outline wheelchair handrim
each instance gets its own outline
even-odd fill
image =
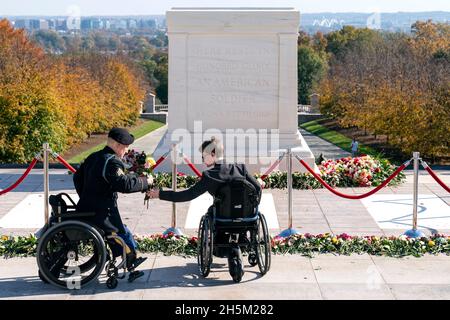
[[[88,285],[100,275],[104,267],[106,260],[106,250],[105,245],[101,236],[95,228],[85,223],[77,221],[68,221],[56,225],[47,230],[45,234],[39,240],[37,251],[37,261],[39,269],[46,280],[56,286],[67,289],[79,289]],[[71,230],[80,232],[90,236],[94,249],[93,255],[86,262],[79,266],[66,266],[67,259],[63,264],[64,259],[64,255],[68,255],[68,247],[63,247],[58,253],[62,259],[59,263],[54,269],[52,274],[51,269],[52,265],[49,266],[48,260],[53,258],[49,257],[47,247],[56,235],[64,238],[66,230]],[[92,257],[95,257],[95,268],[91,273],[80,280],[70,277],[64,280],[59,279],[63,270],[68,275],[77,274],[79,267],[79,276],[93,268],[91,267],[87,270],[81,270],[82,265],[91,264]],[[68,242],[60,244],[63,246],[68,244]],[[69,242],[71,246],[75,244]],[[68,241],[64,239],[63,241]]]

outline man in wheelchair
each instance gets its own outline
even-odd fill
[[[134,142],[134,137],[124,129],[120,128],[112,128],[108,135],[107,145],[104,149],[94,153],[87,157],[75,174],[73,178],[76,190],[80,198],[75,209],[80,212],[95,212],[94,216],[82,219],[87,221],[109,234],[117,234],[123,239],[127,246],[126,266],[129,271],[135,270],[146,258],[138,258],[136,252],[136,244],[130,231],[123,223],[121,219],[117,204],[118,192],[124,193],[145,192],[153,182],[152,176],[147,178],[124,173],[125,168],[122,159],[128,148],[128,146]],[[115,259],[115,257],[122,255],[123,249],[121,245],[115,241],[108,242]],[[135,278],[142,276],[144,272],[133,272]]]
[[[261,198],[262,188],[264,184],[261,179],[256,180],[253,176],[249,174],[244,164],[233,164],[224,162],[223,157],[223,145],[212,136],[211,140],[204,141],[199,149],[202,154],[203,163],[210,169],[204,171],[200,180],[192,187],[183,191],[176,192],[167,190],[153,189],[148,192],[149,198],[157,198],[164,200],[175,202],[181,202],[193,200],[205,192],[209,192],[214,198],[214,204],[210,206],[207,213],[202,219],[200,227],[204,226],[204,221],[205,217],[209,217],[209,221],[214,221],[215,228],[214,237],[214,243],[239,243],[239,238],[244,239],[249,229],[245,227],[246,215],[249,221],[254,223],[259,216],[257,208]],[[230,258],[233,251],[233,246],[226,245],[222,246],[217,245],[211,248],[215,256],[229,258],[229,263],[231,263]],[[222,217],[223,225],[228,221],[232,224],[237,222],[238,229],[230,230],[222,227],[219,231],[218,224]],[[230,273],[235,281],[240,281],[241,274],[235,276],[230,265]],[[209,268],[207,272],[202,272],[205,277],[209,272]],[[239,249],[238,244],[234,247]]]

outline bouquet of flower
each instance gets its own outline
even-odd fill
[[[318,166],[322,177],[329,183],[336,186],[356,186],[363,187],[376,186],[380,184],[395,170],[395,166],[391,165],[387,160],[381,160],[375,159],[367,155],[363,155],[359,157],[348,157],[335,160],[328,160],[324,161]],[[393,183],[397,183],[401,182],[405,175],[401,173],[393,181]]]
[[[139,176],[143,176],[147,177],[151,176],[153,181],[155,178],[153,174],[153,169],[155,164],[156,164],[155,160],[151,157],[146,155],[144,151],[140,152],[133,150],[129,150],[124,156],[124,161],[129,172],[134,172]],[[149,198],[146,193],[144,200],[144,205],[147,204],[147,210],[149,203]],[[149,188],[153,187],[153,184],[148,186]]]

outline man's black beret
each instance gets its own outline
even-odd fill
[[[108,137],[109,137],[120,143],[124,145],[131,145],[134,141],[134,136],[127,131],[126,129],[122,128],[112,128],[109,132]]]

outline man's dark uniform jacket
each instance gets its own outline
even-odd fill
[[[94,153],[89,156],[75,173],[73,178],[76,190],[80,198],[76,209],[81,212],[96,212],[95,216],[87,220],[107,232],[116,232],[125,233],[124,227],[119,212],[117,204],[117,192],[126,193],[145,191],[148,189],[147,178],[124,173],[125,169],[124,164],[111,148],[105,147],[104,149]]]
[[[212,168],[203,172],[202,177],[195,185],[190,188],[183,191],[176,192],[170,191],[165,191],[161,190],[159,194],[159,199],[175,202],[180,202],[189,201],[197,197],[206,192],[209,192],[213,197],[220,186],[236,177],[245,177],[247,181],[254,185],[259,196],[261,193],[261,187],[257,180],[251,175],[249,175],[245,165],[241,164],[216,163]]]

